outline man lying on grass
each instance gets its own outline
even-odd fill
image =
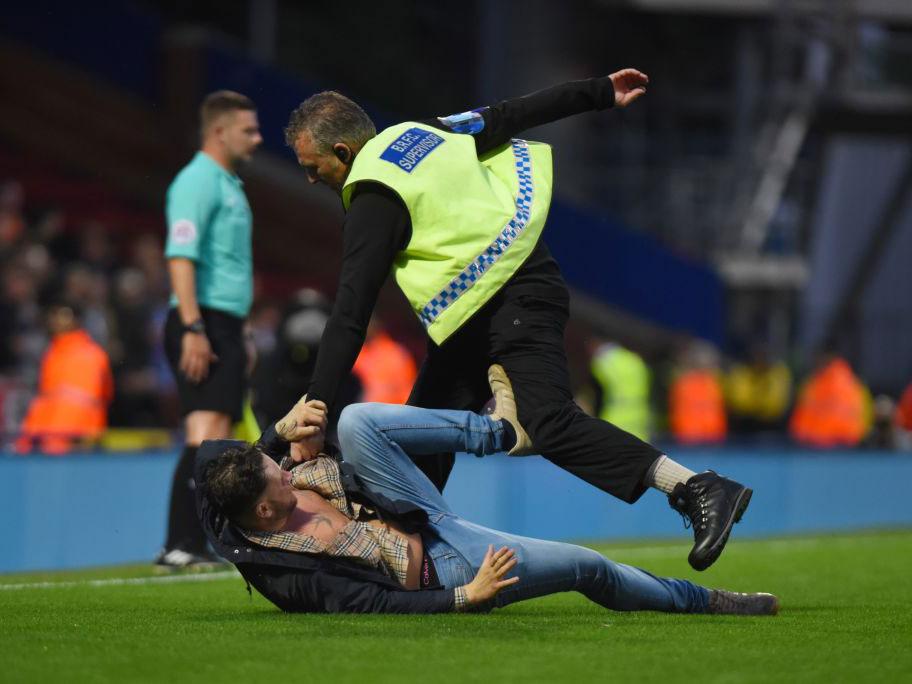
[[[517,536],[476,525],[456,515],[431,482],[408,457],[458,450],[482,456],[511,450],[519,428],[509,382],[492,385],[496,404],[492,415],[381,404],[362,404],[346,407],[337,426],[343,461],[323,456],[295,465],[289,457],[289,446],[273,425],[255,445],[224,440],[204,442],[197,461],[198,502],[203,526],[217,551],[235,564],[246,580],[284,611],[423,613],[488,609],[558,592],[577,591],[610,610],[771,615],[778,611],[778,599],[770,594],[742,594],[704,588],[685,580],[656,577],[643,570],[612,561],[585,547]],[[307,412],[308,425],[315,431],[325,427],[325,407],[314,401]]]

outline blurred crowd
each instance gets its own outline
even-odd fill
[[[683,445],[710,445],[736,442],[775,445],[789,442],[799,446],[822,449],[855,447],[912,450],[912,382],[897,400],[884,394],[874,397],[848,361],[828,346],[818,354],[813,366],[799,384],[795,382],[791,368],[781,359],[771,358],[766,347],[755,343],[742,358],[724,362],[716,349],[704,341],[691,342],[655,380],[653,370],[637,353],[611,341],[592,342],[591,381],[580,395],[579,402],[592,412],[647,440],[665,435]]]
[[[28,207],[22,185],[10,180],[0,185],[0,410],[6,447],[60,454],[72,447],[71,432],[94,444],[114,428],[171,428],[179,423],[174,384],[162,351],[161,334],[170,296],[160,235],[130,233],[122,241],[112,228],[90,220],[73,226],[62,209]],[[812,370],[798,383],[784,360],[771,358],[764,346],[754,345],[740,359],[724,361],[718,351],[704,342],[692,342],[667,364],[649,364],[635,352],[609,340],[593,340],[589,347],[589,379],[579,391],[579,403],[587,410],[647,440],[670,438],[681,444],[718,444],[735,441],[789,442],[810,447],[912,448],[912,382],[901,397],[873,396],[846,360],[831,351],[821,353]],[[248,335],[257,360],[251,371],[250,432],[280,416],[306,390],[322,331],[331,310],[331,302],[314,290],[302,290],[281,303],[259,297],[248,322]],[[354,400],[405,402],[416,374],[416,363],[406,346],[393,338],[379,319],[372,321],[365,345],[337,409]],[[54,430],[67,432],[65,440],[55,439]]]
[[[173,383],[159,341],[163,318],[167,311],[168,283],[159,235],[131,233],[121,244],[112,228],[91,220],[72,226],[66,212],[57,207],[27,207],[24,190],[18,182],[8,181],[0,185],[0,379],[0,411],[6,436],[19,432],[40,381],[54,380],[45,373],[42,379],[42,361],[51,349],[51,338],[74,330],[55,330],[52,315],[64,307],[75,319],[70,328],[82,330],[108,359],[107,369],[113,386],[105,423],[116,426],[153,427],[176,421]],[[95,400],[81,395],[78,363],[60,366],[60,372],[74,372],[64,388],[75,402]]]
[[[179,424],[176,388],[162,348],[163,323],[169,307],[169,286],[161,236],[153,233],[123,233],[95,221],[73,222],[61,208],[28,206],[23,186],[15,181],[0,182],[0,410],[4,446],[23,452],[64,453],[74,446],[95,444],[116,429],[171,429]],[[279,417],[306,391],[320,338],[332,304],[318,291],[303,290],[284,301],[258,296],[247,325],[251,366],[251,393],[245,418],[248,435]],[[414,357],[375,320],[338,407],[359,400],[405,402],[417,371]]]

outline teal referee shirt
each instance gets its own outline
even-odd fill
[[[252,215],[240,178],[221,167],[208,155],[200,151],[178,174],[167,191],[166,210],[168,234],[165,252],[166,258],[185,257],[195,262],[196,292],[199,305],[245,318],[251,307],[253,295],[252,238]],[[177,306],[176,297],[172,296],[171,305]]]

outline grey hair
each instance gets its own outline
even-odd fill
[[[293,149],[295,144],[302,132],[308,132],[321,153],[329,152],[334,144],[341,142],[358,149],[376,135],[376,128],[370,118],[362,108],[350,99],[335,91],[324,91],[310,97],[299,105],[292,113],[284,132],[287,145]]]

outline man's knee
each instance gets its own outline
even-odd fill
[[[347,405],[342,411],[337,426],[337,432],[340,443],[344,451],[347,444],[351,445],[373,425],[373,417],[377,405],[370,403],[360,403]]]

